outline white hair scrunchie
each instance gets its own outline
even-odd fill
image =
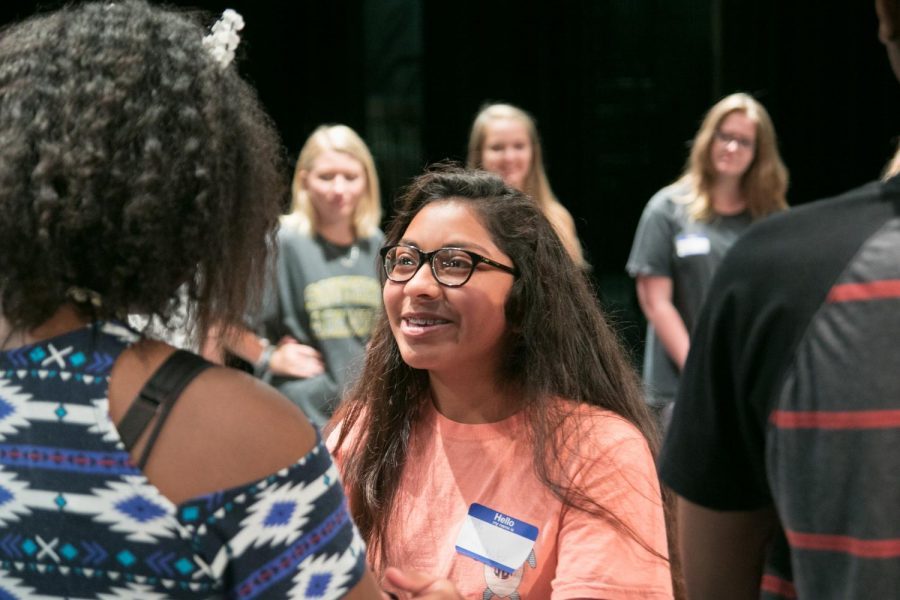
[[[226,68],[234,58],[236,49],[240,41],[238,33],[245,25],[243,17],[233,9],[226,9],[220,18],[211,28],[211,33],[203,37],[203,44],[211,54],[214,60],[218,62],[222,69]]]

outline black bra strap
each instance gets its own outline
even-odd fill
[[[185,387],[198,375],[213,364],[198,356],[183,350],[176,350],[154,373],[141,390],[118,425],[117,428],[126,449],[129,453],[154,416],[158,417],[137,464],[138,468],[143,469],[159,434],[172,407]]]

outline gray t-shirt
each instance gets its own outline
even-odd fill
[[[641,217],[626,268],[631,277],[642,275],[670,277],[673,284],[673,304],[681,316],[689,333],[693,330],[696,319],[714,273],[728,249],[752,222],[747,212],[732,216],[717,216],[709,221],[697,221],[689,215],[688,208],[690,187],[674,184],[662,189],[650,199]],[[643,373],[643,378],[650,404],[661,405],[674,400],[678,384],[678,369],[665,350],[652,325],[648,323]]]
[[[275,344],[286,335],[317,349],[322,355],[326,370],[324,374],[306,379],[273,378],[272,384],[303,409],[312,422],[323,425],[333,412],[346,386],[353,380],[360,370],[366,345],[381,307],[381,287],[377,264],[379,251],[384,239],[380,231],[368,238],[358,240],[351,246],[337,246],[318,236],[309,236],[283,224],[278,234],[279,250],[274,289],[269,292],[262,320],[261,333]]]

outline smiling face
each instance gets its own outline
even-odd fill
[[[424,264],[409,281],[402,283],[386,281],[383,292],[384,304],[391,328],[405,363],[414,368],[457,377],[473,377],[480,373],[494,373],[500,361],[506,324],[504,307],[514,280],[513,275],[481,262],[465,285],[454,288],[443,286],[436,281],[428,264]],[[497,247],[474,210],[465,203],[450,199],[429,204],[414,217],[401,240],[426,252],[445,247],[456,247],[470,250],[508,266],[512,266],[512,260]]]
[[[510,118],[501,118],[490,121],[486,126],[485,136],[481,151],[481,159],[482,167],[486,170],[500,175],[507,184],[522,191],[531,167],[533,152],[531,140],[525,124],[518,120]]]
[[[319,225],[324,226],[339,224],[351,224],[356,209],[360,200],[367,191],[367,181],[364,167],[360,161],[346,153],[332,150],[328,150],[319,155],[313,162],[311,168],[302,175]]]
[[[720,123],[714,134],[713,141],[710,147],[710,157],[713,168],[716,174],[721,177],[741,178],[751,165],[755,156],[757,131],[757,123],[741,111],[734,111],[727,115]]]

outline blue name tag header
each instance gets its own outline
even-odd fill
[[[523,521],[518,520],[506,514],[499,512],[477,503],[472,503],[467,514],[477,519],[483,521],[510,532],[533,541],[537,540],[538,532],[538,528]]]

